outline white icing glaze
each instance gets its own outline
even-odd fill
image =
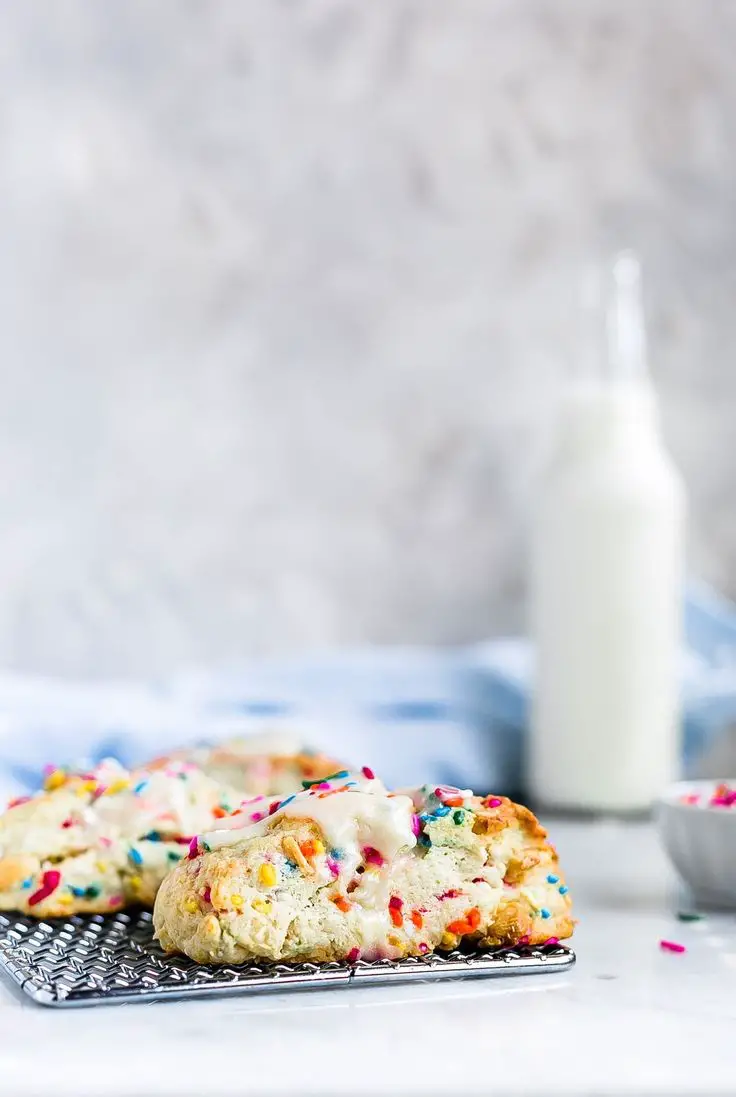
[[[401,850],[414,848],[417,841],[412,829],[413,803],[408,795],[389,795],[381,782],[358,775],[348,775],[324,783],[328,788],[308,789],[284,800],[279,808],[259,822],[250,823],[250,809],[267,812],[271,804],[281,802],[277,799],[246,803],[243,813],[223,820],[218,829],[201,836],[211,850],[266,834],[278,820],[285,818],[305,818],[314,820],[323,832],[330,846],[342,851],[341,871],[352,872],[361,860],[365,847],[372,847],[386,860],[392,860]],[[326,796],[321,793],[345,786],[351,786]]]

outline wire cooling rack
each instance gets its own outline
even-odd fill
[[[65,1007],[222,995],[340,987],[453,978],[505,976],[565,971],[576,961],[573,951],[558,945],[541,947],[432,954],[425,957],[348,963],[285,963],[244,966],[204,966],[185,957],[166,955],[154,939],[150,912],[135,911],[104,916],[100,915],[38,921],[25,916],[0,913],[0,967],[36,1004]]]

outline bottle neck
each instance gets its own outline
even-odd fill
[[[627,449],[647,444],[659,444],[660,428],[657,403],[652,386],[645,377],[613,383],[573,385],[564,402],[561,415],[559,441],[563,452],[570,454],[598,450],[602,447],[621,447]]]

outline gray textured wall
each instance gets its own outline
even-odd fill
[[[523,594],[524,516],[534,464],[577,327],[570,303],[583,258],[624,242],[640,247],[647,265],[653,350],[668,437],[692,490],[694,569],[736,594],[736,467],[733,460],[736,304],[736,2],[721,0],[159,0],[5,0],[0,21],[0,664],[83,672],[165,670],[183,662],[339,642],[465,640],[518,625]]]

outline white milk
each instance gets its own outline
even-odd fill
[[[531,603],[538,662],[530,753],[530,787],[538,803],[567,808],[621,811],[644,810],[676,773],[678,756],[678,690],[685,513],[684,487],[661,441],[655,395],[646,373],[637,262],[625,254],[615,262],[606,354],[584,377],[571,384],[564,404],[554,452],[543,479],[534,522]]]

